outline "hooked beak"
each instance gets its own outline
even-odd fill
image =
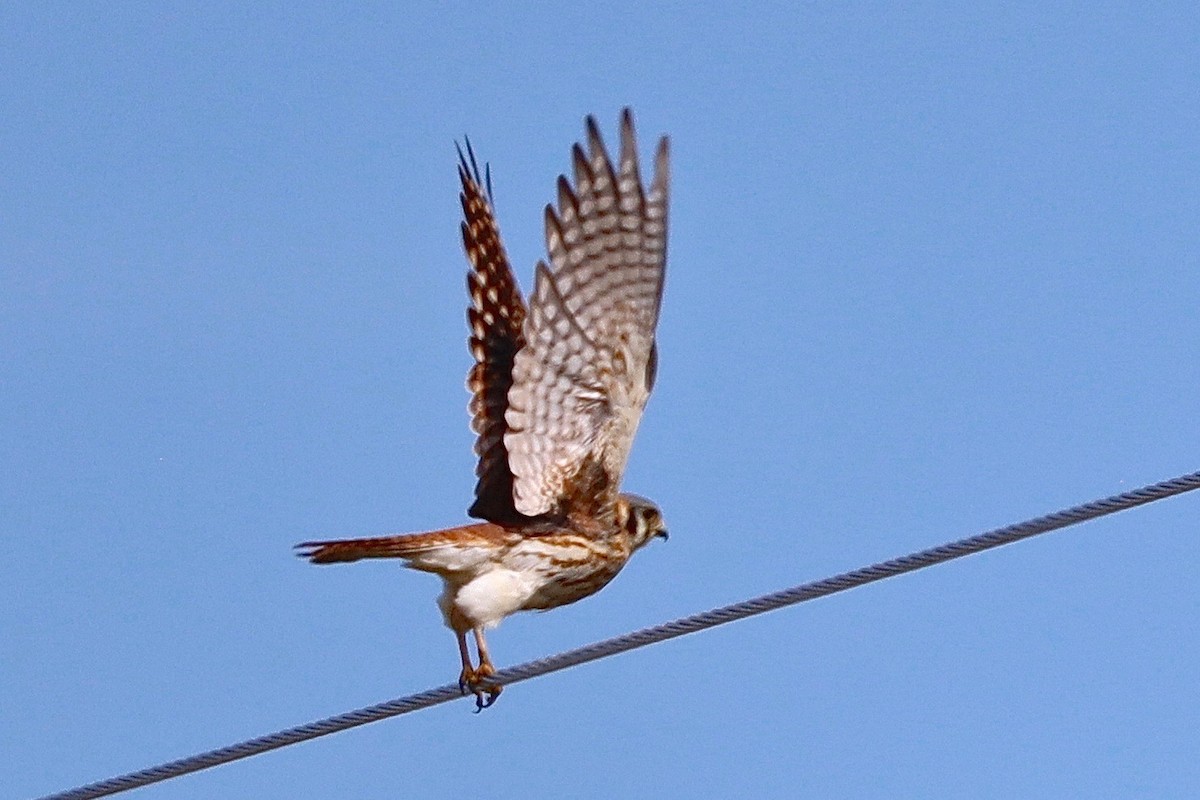
[[[669,532],[665,528],[660,530],[655,534],[655,538],[661,538],[665,541],[669,540]]]

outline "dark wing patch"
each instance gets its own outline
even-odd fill
[[[526,309],[501,240],[491,201],[490,170],[483,181],[470,144],[467,140],[467,157],[459,150],[459,175],[462,187],[460,197],[464,218],[461,228],[464,247],[471,268],[466,279],[471,303],[467,313],[470,330],[469,347],[475,362],[467,376],[467,387],[472,396],[468,407],[472,418],[471,426],[477,437],[474,449],[479,458],[474,501],[468,511],[469,515],[501,524],[518,522],[526,519],[514,509],[513,479],[504,438],[508,428],[505,417],[515,355],[524,345],[523,328]]]

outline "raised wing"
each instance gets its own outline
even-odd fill
[[[512,378],[514,356],[524,344],[522,329],[526,316],[526,310],[500,237],[491,202],[490,174],[485,187],[468,141],[467,160],[459,150],[459,173],[462,189],[460,196],[464,218],[461,228],[464,246],[471,268],[466,279],[472,305],[467,309],[470,329],[469,347],[475,362],[467,376],[467,387],[472,396],[469,405],[473,430],[478,434],[474,449],[478,457],[475,500],[467,512],[472,516],[499,523],[516,522],[521,518],[513,504],[513,480],[504,439],[508,428],[505,415]]]
[[[621,119],[621,150],[616,168],[608,157],[593,117],[587,119],[588,152],[578,145],[573,148],[574,187],[562,176],[558,183],[558,208],[546,208],[546,241],[551,267],[538,263],[534,291],[524,328],[525,346],[516,354],[506,416],[509,429],[504,438],[514,482],[515,509],[525,515],[581,513],[596,516],[609,513],[656,373],[655,331],[662,295],[665,265],[669,164],[667,139],[660,139],[655,160],[655,174],[648,190],[642,189],[632,115],[626,108]]]

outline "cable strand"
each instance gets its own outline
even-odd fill
[[[910,554],[751,599],[646,628],[498,671],[492,680],[506,686],[610,656],[939,564],[1200,488],[1200,471]],[[44,800],[88,800],[108,796],[410,712],[449,702],[462,696],[458,684],[447,685],[284,730],[231,745],[40,798]]]

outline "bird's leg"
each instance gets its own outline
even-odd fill
[[[503,687],[499,684],[484,682],[495,674],[496,670],[490,658],[482,627],[477,626],[472,629],[479,658],[479,665],[475,672],[474,689],[477,701],[477,711],[492,705],[500,695]],[[488,695],[485,702],[484,694]]]
[[[479,657],[479,667],[477,673],[480,678],[490,677],[495,674],[496,670],[491,660],[484,636],[483,628],[478,626],[473,628],[473,632]]]
[[[477,682],[478,676],[476,671],[472,665],[466,637],[466,631],[455,631],[460,653],[462,664],[462,669],[459,680],[459,687],[461,692],[465,695],[474,685]]]
[[[470,692],[474,694],[476,699],[477,712],[492,705],[503,689],[499,685],[486,683],[485,679],[496,673],[495,667],[491,662],[481,628],[477,627],[473,630],[480,661],[479,668],[473,667],[468,647],[465,631],[455,631],[462,663],[462,669],[459,680],[459,687],[463,694]]]

